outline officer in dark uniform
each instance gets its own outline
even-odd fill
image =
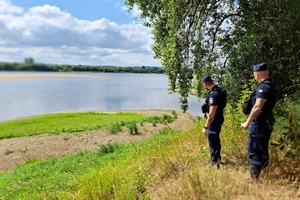
[[[210,76],[206,75],[202,79],[203,84],[205,88],[209,90],[205,105],[206,109],[202,110],[203,113],[208,113],[205,125],[202,131],[202,135],[208,135],[208,141],[210,149],[211,159],[210,165],[212,166],[217,165],[217,168],[219,168],[219,164],[221,160],[221,154],[220,156],[221,146],[220,137],[221,127],[224,121],[223,111],[226,105],[227,99],[226,90],[225,90],[214,83]]]
[[[262,169],[268,165],[269,161],[269,152],[268,147],[271,133],[273,129],[274,121],[275,121],[272,112],[276,102],[276,90],[273,82],[271,78],[269,78],[269,73],[266,62],[261,64],[253,65],[253,72],[255,79],[259,84],[255,88],[253,99],[254,104],[248,117],[246,122],[242,123],[241,125],[243,129],[247,129],[250,126],[248,141],[248,157],[252,160],[252,164],[250,172],[252,179],[258,179]]]

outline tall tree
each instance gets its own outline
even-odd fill
[[[181,95],[180,101],[183,111],[187,109],[187,98],[192,87],[196,87],[199,95],[201,96],[200,77],[207,73],[212,74],[217,82],[226,86],[230,86],[229,95],[234,102],[238,97],[243,85],[252,77],[251,65],[261,62],[268,62],[273,78],[277,81],[280,94],[289,94],[295,91],[296,86],[300,83],[299,77],[300,73],[300,57],[299,53],[300,39],[300,12],[300,0],[226,0],[125,0],[130,10],[136,5],[141,12],[141,18],[145,19],[145,26],[152,27],[154,41],[153,48],[156,58],[160,59],[162,64],[166,69],[166,73],[169,78],[170,87],[172,91],[178,90]]]

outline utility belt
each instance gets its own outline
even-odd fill
[[[263,124],[267,123],[271,131],[273,130],[274,122],[275,124],[275,119],[271,112],[264,112],[262,111],[259,116],[258,116],[256,120],[252,121],[255,123],[259,124]]]
[[[256,118],[258,119],[252,121],[255,123],[263,123],[267,122],[267,119],[265,119],[261,118],[263,119]]]
[[[272,118],[273,118],[271,114],[272,113],[261,111],[257,118],[254,120],[252,121],[258,123],[263,123],[267,122]]]

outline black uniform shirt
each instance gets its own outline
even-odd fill
[[[266,99],[267,100],[264,105],[261,111],[267,112],[271,112],[273,108],[275,105],[276,99],[275,88],[273,84],[271,79],[269,78],[263,81],[256,87],[255,92],[255,97],[258,98]]]
[[[210,91],[208,97],[208,107],[213,106],[217,106],[216,114],[215,115],[214,119],[212,123],[212,125],[217,124],[221,124],[224,122],[223,109],[225,108],[226,104],[226,96],[221,93],[220,89],[216,84]]]

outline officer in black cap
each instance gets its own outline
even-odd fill
[[[262,169],[268,165],[269,161],[269,154],[268,147],[271,133],[273,129],[274,121],[275,121],[272,112],[276,102],[276,90],[273,82],[271,78],[269,78],[269,73],[266,62],[251,66],[253,67],[253,74],[255,79],[258,83],[255,89],[253,98],[253,102],[255,102],[247,119],[246,122],[241,123],[241,128],[246,129],[250,126],[249,134],[248,139],[248,157],[252,160],[252,164],[250,172],[251,180],[257,180],[260,174]]]
[[[217,168],[219,168],[219,164],[221,161],[221,154],[220,156],[221,146],[220,137],[221,127],[224,121],[223,110],[225,108],[227,100],[226,90],[225,90],[214,83],[210,76],[207,75],[202,78],[202,82],[204,87],[209,90],[207,98],[205,104],[207,106],[207,110],[202,112],[208,113],[205,125],[202,131],[202,135],[208,135],[208,141],[210,149],[211,158],[210,165],[212,166],[217,165]]]

